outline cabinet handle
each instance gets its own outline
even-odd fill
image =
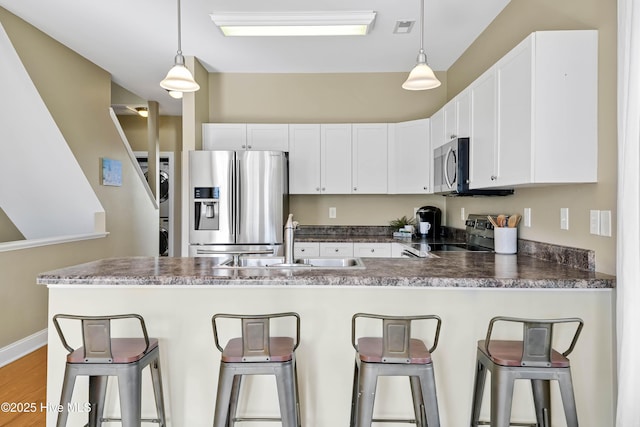
[[[334,251],[337,253],[338,251],[339,253],[339,249],[337,247]]]
[[[450,134],[450,139],[453,139],[457,137],[457,135],[453,134],[451,136]]]
[[[252,149],[252,146],[250,145],[247,146],[248,149]]]
[[[325,187],[322,187],[322,190],[323,192],[327,190],[326,189]]]
[[[428,187],[426,186],[422,188],[425,190],[428,190]]]
[[[241,148],[245,149],[246,147],[247,146],[243,144],[242,146],[241,144]]]
[[[354,187],[353,190],[356,191],[357,191],[357,187]]]
[[[305,252],[305,249],[303,248],[300,249],[301,252]]]
[[[319,187],[318,187],[316,187],[316,191],[318,191],[319,193],[320,189]]]
[[[493,175],[491,177],[492,182],[493,180],[494,182],[497,178],[497,176]]]
[[[375,252],[375,249],[372,249],[370,250],[372,254],[373,253]]]

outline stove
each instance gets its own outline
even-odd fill
[[[426,251],[435,252],[493,252],[494,248],[494,227],[489,221],[486,214],[469,214],[465,222],[467,238],[465,242],[457,242],[453,243],[441,242],[436,243],[432,242],[427,243]]]

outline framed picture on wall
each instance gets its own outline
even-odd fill
[[[122,165],[121,161],[107,158],[102,158],[102,185],[109,186],[122,186]]]

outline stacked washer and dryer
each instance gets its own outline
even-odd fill
[[[159,192],[158,196],[159,202],[159,256],[169,256],[173,254],[172,245],[173,239],[170,232],[171,217],[173,201],[171,196],[172,188],[170,180],[172,171],[170,158],[161,155],[159,162],[159,178],[158,182]],[[146,153],[136,153],[136,157],[144,175],[148,179],[148,158]]]

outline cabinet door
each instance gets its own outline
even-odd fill
[[[357,243],[353,243],[353,253],[355,257],[370,258],[389,258],[392,256],[392,252],[391,243],[359,243],[355,242]]]
[[[495,69],[490,69],[471,86],[471,126],[470,149],[470,188],[476,188],[491,187],[496,185],[496,176],[494,170],[494,164],[495,146],[497,142],[496,119],[496,94]]]
[[[527,43],[522,44],[512,51],[503,60],[496,64],[496,76],[498,99],[498,131],[499,139],[497,151],[496,176],[496,183],[501,186],[531,183],[532,177],[532,62],[531,37]]]
[[[387,156],[388,146],[387,123],[373,123],[371,124],[353,124],[352,129],[353,133],[352,140],[352,182],[354,194],[387,194]]]
[[[445,141],[449,141],[458,137],[459,136],[458,131],[457,103],[455,99],[445,105],[444,110],[445,136]]]
[[[447,141],[445,137],[445,122],[444,109],[441,109],[432,115],[430,125],[431,145],[433,149],[437,148],[445,144]]]
[[[320,257],[353,257],[353,243],[339,242],[321,242],[320,245]]]
[[[351,194],[351,158],[352,154],[351,143],[351,124],[323,124],[321,127],[321,148],[320,159],[321,167],[321,192],[325,194]]]
[[[388,163],[389,173],[388,190],[389,194],[425,194],[433,192],[431,180],[432,161],[433,163],[429,131],[429,119],[422,119],[389,125],[389,142]]]
[[[320,125],[316,124],[291,124],[289,128],[289,190],[290,194],[320,194],[321,185],[320,182],[321,170]]]
[[[470,99],[470,91],[466,90],[459,94],[456,98],[457,114],[457,119],[458,127],[457,131],[458,137],[470,137],[471,120]]]
[[[296,259],[299,258],[320,257],[320,244],[317,242],[295,242],[294,247],[294,256]]]
[[[262,150],[285,151],[289,151],[288,128],[288,124],[247,124],[247,149],[252,150]]]
[[[211,123],[204,123],[202,131],[203,143],[203,150],[242,150],[246,149],[247,131],[246,124]]]

